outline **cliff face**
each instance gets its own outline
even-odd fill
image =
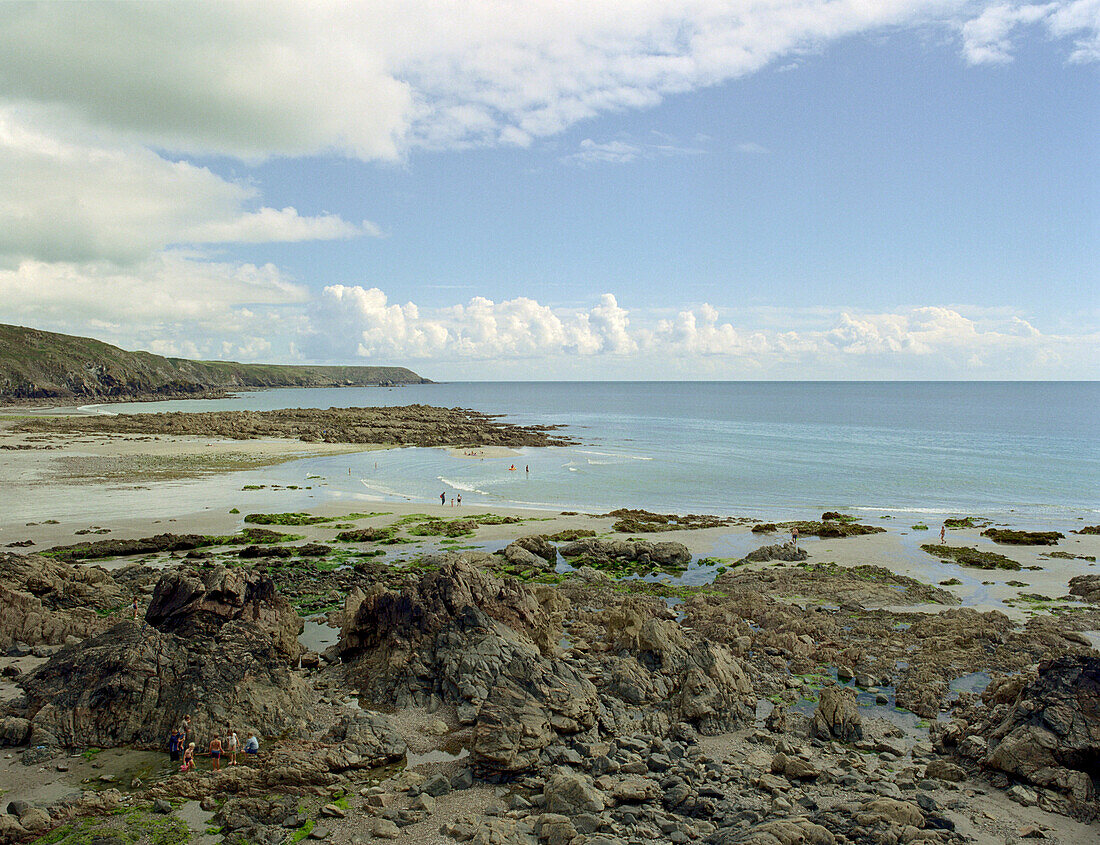
[[[128,352],[98,340],[0,324],[0,399],[31,399],[70,398],[91,399],[200,396],[247,388],[359,386],[428,383],[426,379],[403,367],[345,366],[310,366],[250,364],[168,358],[145,352]]]

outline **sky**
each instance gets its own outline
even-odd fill
[[[1100,0],[1055,0],[1045,3],[932,0],[523,0],[349,3],[0,3],[0,321],[80,335],[171,356],[248,361],[404,365],[433,380],[628,379],[1097,379],[1100,362]]]

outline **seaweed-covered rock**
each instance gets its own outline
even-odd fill
[[[808,554],[805,549],[799,547],[792,543],[766,545],[749,552],[739,563],[776,561],[793,562],[807,560]]]
[[[1028,531],[993,528],[989,528],[981,532],[981,535],[989,538],[996,543],[1012,545],[1056,545],[1065,535],[1056,531]]]
[[[1093,603],[1100,603],[1100,575],[1083,575],[1071,578],[1069,582],[1069,593],[1073,595],[1080,596],[1083,600]]]
[[[608,540],[592,538],[583,538],[562,545],[558,548],[562,555],[598,569],[606,568],[623,572],[647,572],[659,569],[668,570],[681,570],[691,562],[691,553],[684,544],[673,542],[662,542],[654,543],[638,540]]]

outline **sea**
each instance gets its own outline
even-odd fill
[[[438,503],[440,493],[462,496],[462,507],[488,505],[601,513],[624,506],[666,513],[701,513],[779,519],[819,517],[825,509],[872,517],[931,523],[945,516],[980,516],[1022,527],[1076,527],[1097,522],[1100,508],[1099,382],[538,382],[459,382],[396,387],[281,389],[247,392],[216,400],[187,400],[86,406],[94,413],[281,409],[423,404],[465,408],[502,416],[508,423],[557,425],[577,446],[520,449],[513,455],[478,460],[440,448],[404,448],[306,458],[233,475],[232,499],[242,507],[272,507],[271,487],[278,489],[282,510],[334,501]],[[198,494],[205,481],[179,484],[184,500]],[[227,504],[227,495],[214,496],[213,504]],[[241,486],[265,486],[250,493]]]

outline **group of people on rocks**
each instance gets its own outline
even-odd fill
[[[196,743],[193,738],[194,731],[189,713],[178,728],[173,728],[168,740],[168,751],[172,761],[181,763],[179,771],[184,772],[195,769]],[[228,756],[230,766],[237,765],[237,756],[241,748],[237,733],[228,725],[224,737],[214,736],[211,740],[207,750],[212,760],[212,770],[219,771],[222,756]],[[254,732],[250,734],[243,747],[244,754],[259,754],[259,741]]]

